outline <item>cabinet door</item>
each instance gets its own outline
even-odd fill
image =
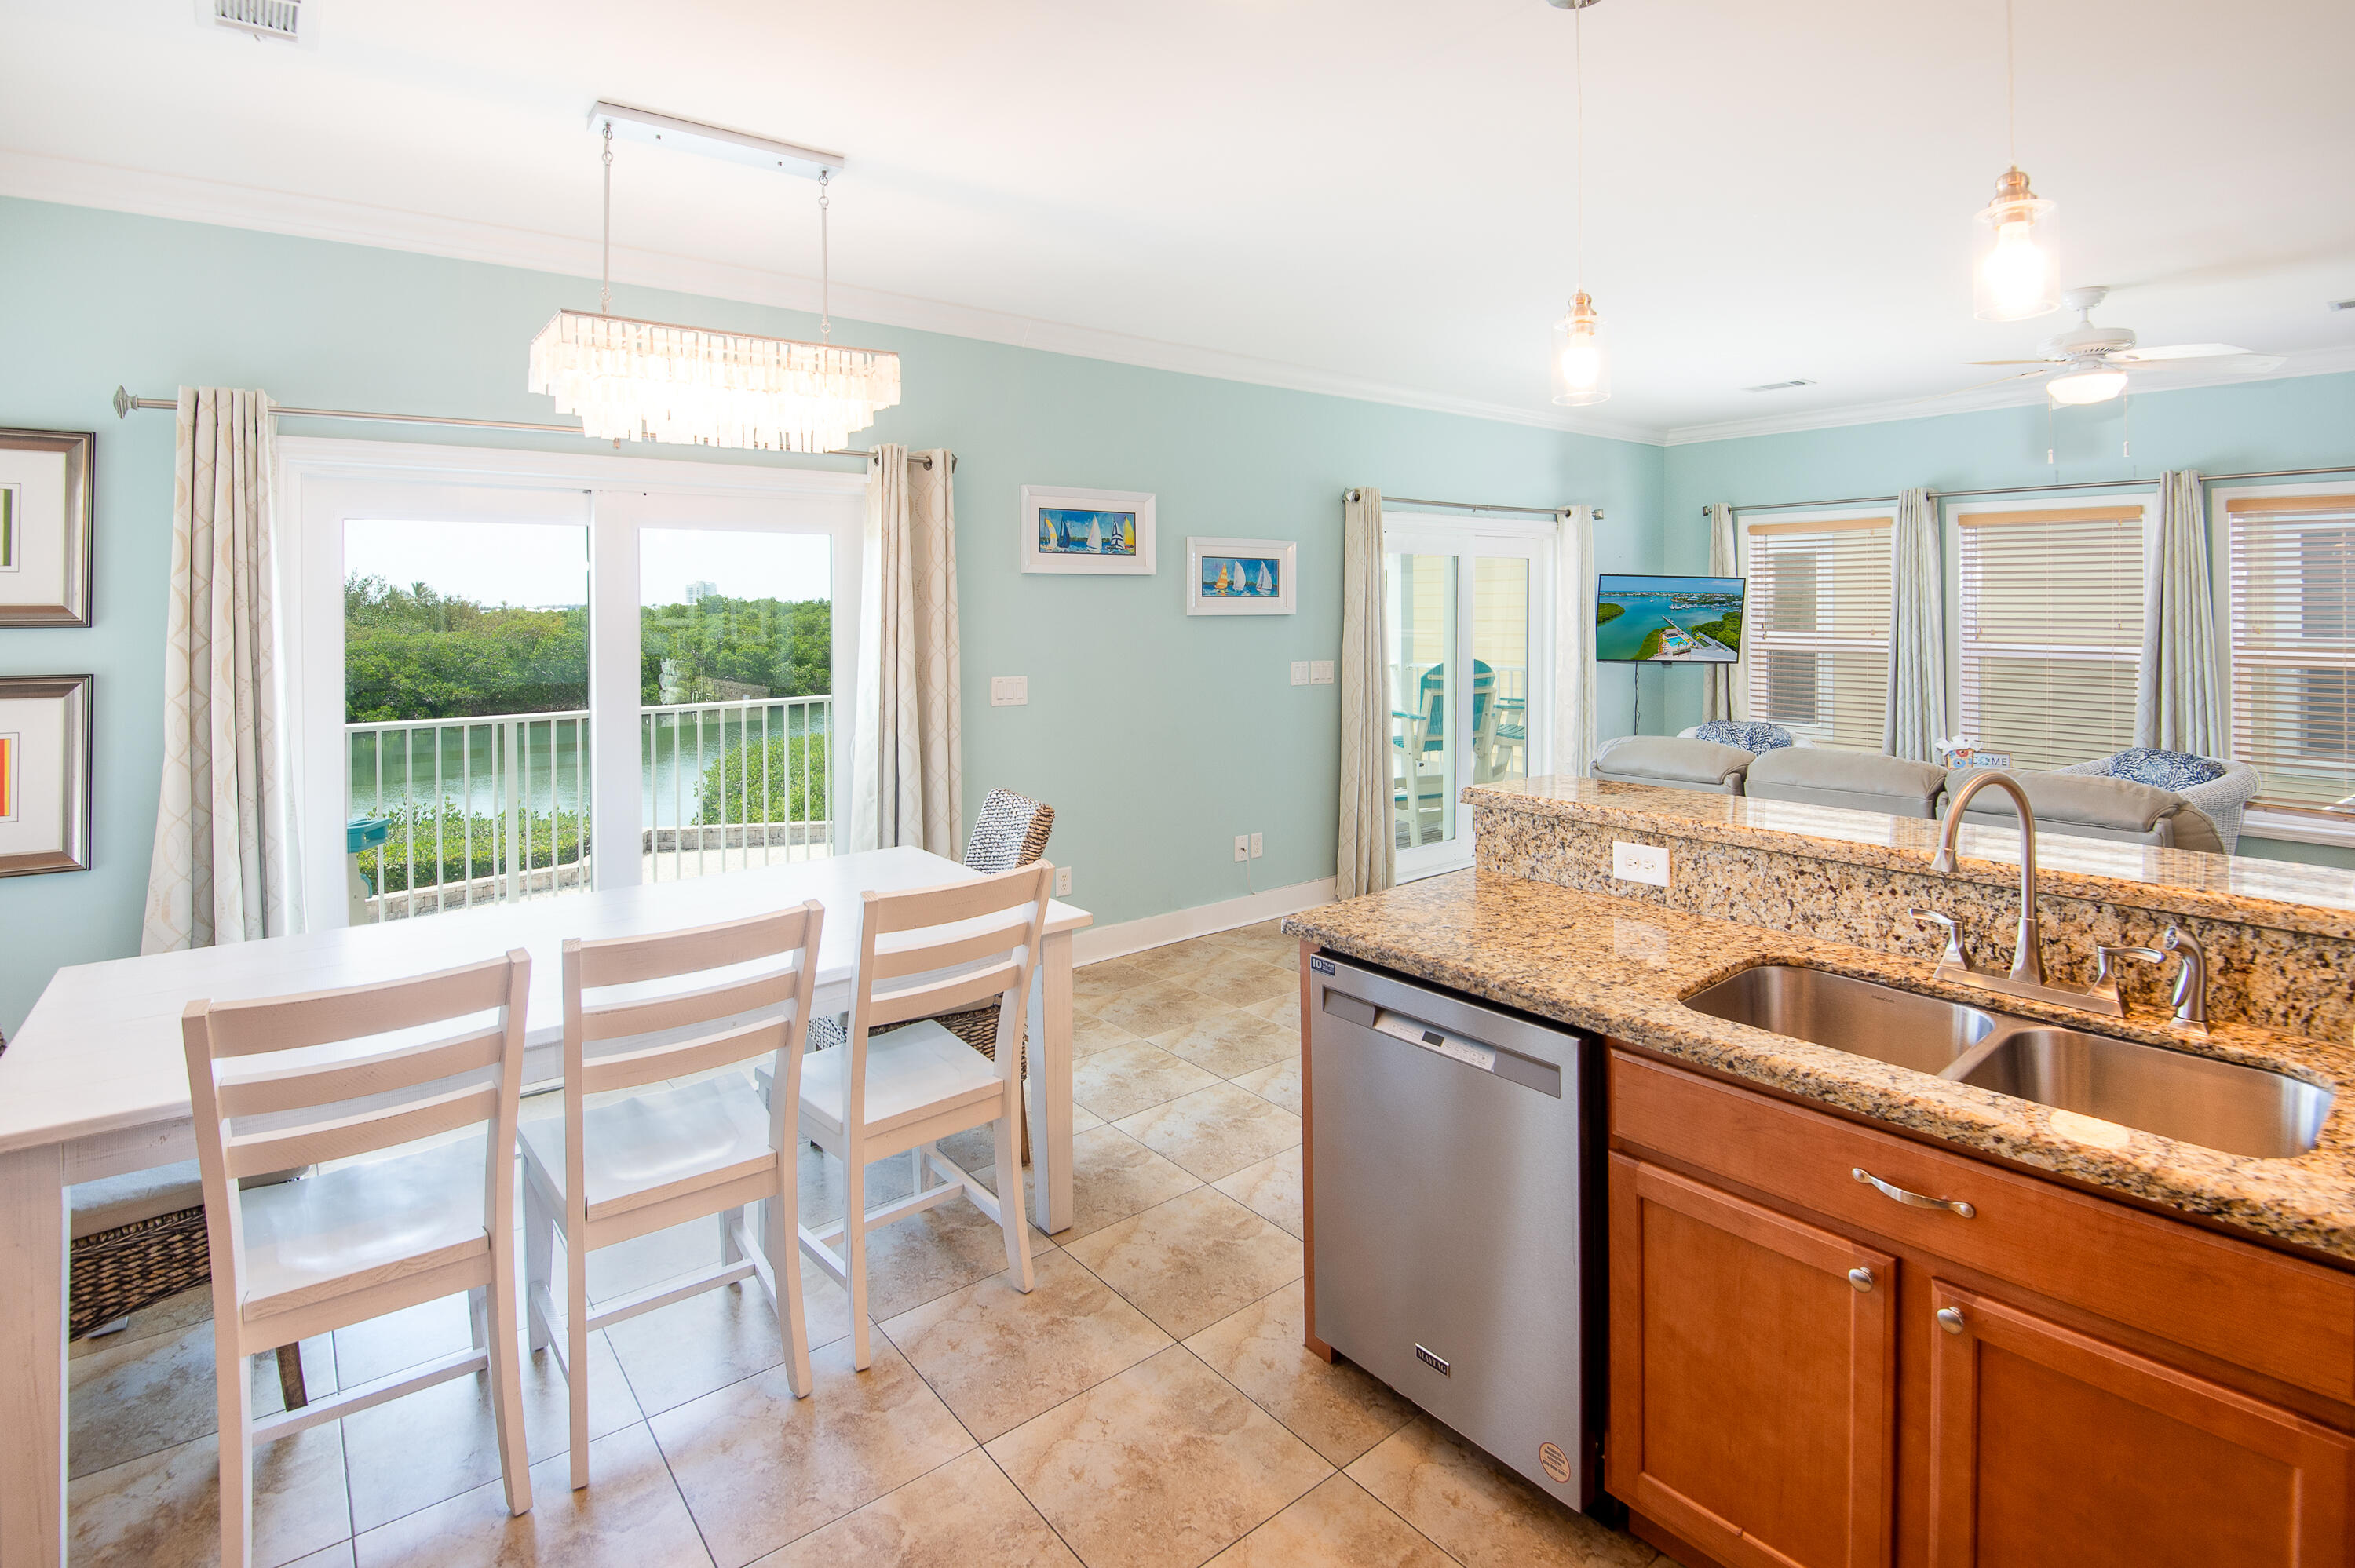
[[[1933,1568],[2332,1568],[2350,1563],[2347,1511],[2352,1439],[2275,1406],[1988,1298],[1936,1281],[1930,1293],[1936,1323],[1921,1330],[1932,1343],[1930,1558]]]
[[[1608,1487],[1623,1501],[1733,1568],[1877,1568],[1890,1557],[1895,1262],[1830,1232],[1616,1153],[1610,1167],[1612,1234],[1610,1425],[1606,1441]]]

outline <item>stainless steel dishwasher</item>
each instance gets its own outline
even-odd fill
[[[1596,1039],[1322,953],[1310,959],[1309,1085],[1316,1335],[1557,1499],[1583,1510],[1598,1496],[1602,1398],[1601,1045]]]

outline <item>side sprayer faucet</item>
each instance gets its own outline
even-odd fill
[[[2096,974],[2091,986],[2083,991],[2049,985],[2041,962],[2034,812],[2022,786],[2007,772],[1992,769],[1977,772],[1954,793],[1942,826],[1939,848],[1930,870],[1951,874],[1958,870],[1956,845],[1968,801],[1983,789],[1996,786],[2010,796],[2018,810],[2021,833],[2020,912],[2009,974],[1980,969],[1971,963],[1957,921],[1937,910],[1909,909],[1915,919],[1943,927],[1945,941],[1934,978],[2002,994],[2054,1002],[2116,1017],[2125,1017],[2115,966],[2123,959],[2159,964],[2171,953],[2181,959],[2173,998],[2177,1027],[2206,1033],[2206,966],[2203,948],[2190,934],[2171,924],[2162,940],[2163,950],[2146,947],[2099,945],[2096,950]]]

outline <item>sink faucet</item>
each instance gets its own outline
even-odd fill
[[[1954,795],[1942,827],[1939,850],[1930,867],[1934,873],[1954,874],[1958,869],[1956,844],[1967,804],[1981,789],[1998,786],[2010,796],[2017,809],[2021,832],[2020,879],[2021,909],[2018,926],[2015,951],[2009,978],[2013,984],[2045,989],[2046,980],[2041,956],[2041,925],[2037,904],[2037,869],[2034,812],[2023,787],[2008,772],[1992,769],[1976,772]]]

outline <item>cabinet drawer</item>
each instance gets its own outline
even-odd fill
[[[1612,1135],[1623,1140],[2243,1367],[2342,1401],[2355,1401],[2355,1277],[1989,1165],[1614,1049],[1608,1066]],[[1851,1174],[1858,1169],[1898,1189],[1970,1204],[1972,1216],[1897,1202]]]

